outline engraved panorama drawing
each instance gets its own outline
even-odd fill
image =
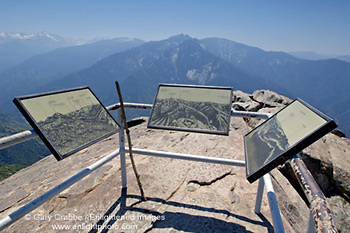
[[[166,85],[162,84],[158,87],[158,92],[154,103],[152,112],[149,120],[148,127],[198,132],[221,134],[228,135],[231,110],[232,88],[200,86]]]

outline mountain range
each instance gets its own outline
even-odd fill
[[[350,55],[344,55],[340,56],[338,55],[334,55],[320,54],[310,51],[300,51],[296,52],[289,52],[289,54],[302,59],[311,60],[316,60],[331,59],[335,59],[342,60],[348,62],[350,62]]]
[[[62,47],[74,45],[78,44],[79,42],[71,39],[67,39],[57,35],[47,32],[43,32],[36,34],[12,33],[7,33],[0,30],[0,73],[34,56]]]
[[[144,43],[143,41],[137,39],[121,38],[108,40],[101,40],[93,43],[75,46],[69,46],[60,48],[38,55],[34,56],[19,64],[0,73],[1,90],[0,97],[0,104],[12,104],[11,101],[13,97],[12,93],[16,93],[16,95],[22,95],[35,93],[35,88],[41,86],[70,74],[89,67],[98,61],[112,54],[117,53]]]
[[[349,135],[350,131],[350,110],[349,106],[350,96],[348,89],[350,85],[350,63],[336,59],[310,60],[301,59],[284,52],[268,52],[261,49],[221,38],[208,38],[200,40],[189,36],[181,34],[159,41],[145,42],[141,40],[124,38],[100,41],[95,43],[60,48],[35,56],[16,66],[0,74],[0,112],[17,113],[11,101],[16,96],[88,85],[106,106],[118,101],[113,81],[118,80],[121,86],[125,102],[131,102],[152,103],[159,83],[171,83],[232,86],[235,90],[240,90],[250,93],[258,89],[268,89],[292,98],[300,97],[315,107],[334,118],[342,131]]]
[[[350,133],[350,122],[348,119],[349,113],[349,104],[350,96],[348,90],[350,86],[350,63],[335,59],[318,60],[316,61],[300,59],[283,52],[267,52],[260,49],[238,44],[228,40],[212,38],[204,40],[208,50],[220,57],[228,61],[236,67],[262,80],[278,84],[281,88],[274,89],[273,87],[264,85],[258,89],[264,88],[269,89],[293,98],[301,98],[322,111],[331,116],[336,120],[340,128],[348,134]]]

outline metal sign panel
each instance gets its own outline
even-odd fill
[[[160,84],[158,90],[148,124],[149,129],[150,128],[166,129],[217,134],[224,135],[229,135],[229,129],[231,109],[232,99],[232,87],[226,87],[201,86],[181,85],[176,85]]]
[[[334,121],[305,102],[299,99],[297,99],[274,115],[259,126],[244,136],[246,167],[246,174],[249,182],[253,182],[277,166],[284,163],[288,159],[295,155],[333,129],[337,127]]]
[[[118,131],[119,126],[113,118],[93,93],[88,87],[82,87],[73,89],[21,97],[16,97],[13,101],[30,124],[57,160],[60,160]]]

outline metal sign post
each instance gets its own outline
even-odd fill
[[[128,142],[129,148],[129,154],[131,161],[132,167],[137,180],[137,183],[139,187],[142,198],[144,201],[146,200],[140,179],[140,175],[138,174],[134,160],[132,151],[132,147],[130,133],[127,123],[126,118],[124,107],[123,100],[120,88],[118,81],[115,82],[119,98],[121,107],[120,109],[122,116],[124,128],[127,135]]]

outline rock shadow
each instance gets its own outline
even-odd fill
[[[138,208],[137,205],[143,202],[141,196],[133,195],[127,195],[127,190],[123,188],[121,196],[106,212],[102,218],[97,222],[89,233],[93,233],[97,232],[100,226],[104,225],[104,226],[101,232],[105,233],[109,231],[109,229],[113,229],[112,225],[128,211],[137,212],[141,214],[146,214],[158,217],[153,223],[151,227],[144,232],[148,232],[154,229],[164,229],[168,228],[186,232],[251,232],[244,226],[236,223],[228,222],[213,217],[177,212],[166,211],[162,213],[144,208]],[[147,201],[160,203],[164,205],[168,205],[180,208],[186,208],[213,213],[224,214],[228,217],[233,217],[245,222],[266,227],[269,233],[274,232],[273,227],[269,221],[261,214],[258,214],[261,221],[254,220],[237,214],[234,214],[226,210],[217,209],[170,201],[159,198],[147,198]],[[126,201],[128,198],[140,200],[129,206],[126,206]],[[112,213],[117,210],[117,211],[113,216]]]

